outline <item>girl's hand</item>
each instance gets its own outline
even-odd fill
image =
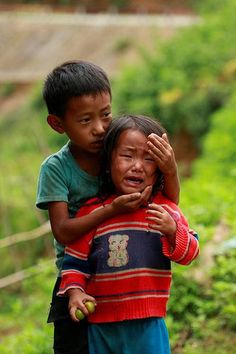
[[[162,173],[166,175],[173,175],[177,174],[177,166],[174,152],[170,144],[168,139],[167,134],[163,134],[162,137],[160,137],[153,133],[148,136],[148,140],[147,144],[149,149],[148,151],[152,157],[153,157]]]
[[[69,297],[69,302],[68,307],[71,319],[76,322],[79,322],[78,318],[76,316],[76,310],[79,309],[82,311],[85,316],[87,316],[90,314],[89,313],[85,305],[85,302],[88,301],[92,301],[96,306],[96,302],[95,299],[82,291],[83,290],[77,289],[69,289],[67,292],[67,293]]]
[[[138,209],[139,207],[148,202],[149,199],[152,191],[152,186],[147,186],[142,193],[136,192],[138,193],[133,193],[125,195],[122,195],[114,199],[111,205],[111,206],[114,210],[115,215],[116,214],[128,212],[131,212]]]
[[[160,232],[168,237],[169,241],[174,248],[175,244],[176,229],[177,229],[176,223],[170,214],[161,206],[154,203],[153,203],[149,205],[149,209],[147,211],[148,216],[145,218],[150,221],[149,226],[151,228],[160,231]]]

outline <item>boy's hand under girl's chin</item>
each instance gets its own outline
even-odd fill
[[[151,195],[152,190],[152,186],[148,186],[141,192],[137,192],[129,194],[119,196],[112,201],[111,206],[113,208],[115,213],[120,213],[129,212],[133,211],[137,209],[142,205],[147,203]]]

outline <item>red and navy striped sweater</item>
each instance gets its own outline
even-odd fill
[[[171,278],[171,261],[186,265],[196,258],[199,252],[198,236],[195,232],[189,229],[187,221],[177,206],[160,194],[154,198],[153,202],[161,205],[169,212],[176,222],[177,226],[176,237],[176,245],[173,251],[167,237],[156,230],[150,228],[146,219],[146,207],[140,208],[136,211],[111,218],[92,231],[87,234],[78,241],[72,243],[66,247],[62,271],[62,279],[58,295],[64,295],[69,288],[80,288],[96,298],[97,304],[96,311],[88,317],[88,321],[94,323],[111,322],[152,317],[163,317],[166,313],[166,307],[170,292]],[[78,217],[89,213],[107,203],[111,203],[116,196],[112,196],[103,204],[87,204],[78,212]]]

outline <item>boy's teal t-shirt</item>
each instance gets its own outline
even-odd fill
[[[39,174],[37,195],[36,204],[37,207],[44,210],[48,209],[48,203],[56,201],[62,201],[68,203],[68,208],[70,217],[74,217],[80,206],[84,204],[85,200],[95,196],[98,191],[98,177],[93,176],[88,174],[80,168],[76,161],[73,157],[69,149],[69,142],[63,146],[61,150],[51,155],[43,161]],[[56,264],[59,271],[60,271],[64,254],[64,246],[60,244],[54,239],[55,250],[56,254]]]

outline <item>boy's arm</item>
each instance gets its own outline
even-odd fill
[[[89,231],[96,227],[109,218],[121,213],[130,212],[136,209],[149,199],[149,196],[151,192],[151,187],[147,187],[142,193],[134,193],[120,196],[113,200],[112,204],[107,204],[93,212],[87,215],[81,216],[77,218],[70,218],[69,216],[67,203],[63,202],[50,202],[48,207],[50,223],[51,223],[52,232],[54,236],[58,242],[65,245],[69,243],[74,241]]]
[[[180,203],[179,202],[180,186],[180,185],[178,173],[176,167],[176,171],[172,173],[164,173],[163,178],[164,176],[164,188],[163,192],[167,198],[168,198],[176,204]]]
[[[174,152],[169,142],[166,134],[164,134],[160,137],[154,134],[150,134],[148,138],[148,142],[149,152],[155,160],[159,168],[164,176],[164,188],[163,192],[165,196],[176,204],[179,202],[180,184],[178,175],[177,164],[175,158]]]

